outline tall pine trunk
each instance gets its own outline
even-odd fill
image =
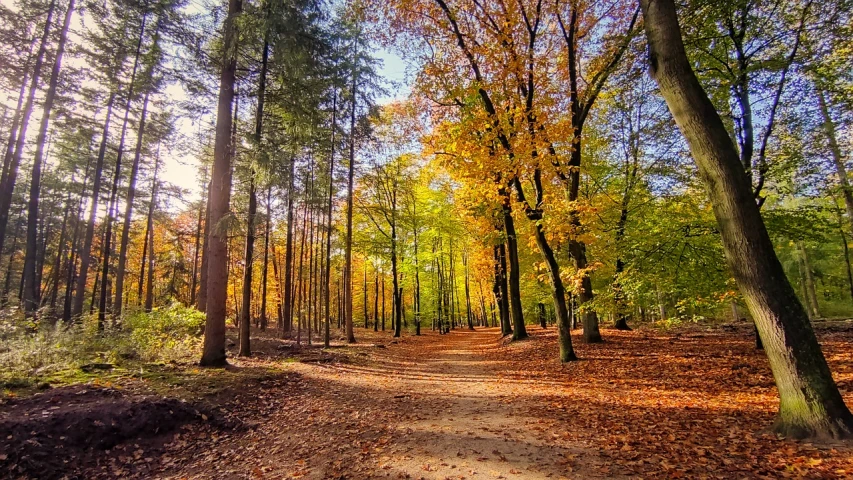
[[[288,188],[287,211],[287,226],[285,248],[284,275],[284,288],[283,319],[280,327],[282,336],[291,335],[293,316],[293,265],[294,255],[293,251],[294,219],[294,202],[295,192],[294,188],[295,166],[296,159],[294,155],[290,160],[288,179],[289,184]]]
[[[232,128],[232,105],[235,95],[237,57],[236,53],[237,33],[236,19],[242,10],[242,0],[229,0],[228,15],[223,24],[225,52],[221,68],[213,165],[210,196],[210,230],[207,253],[209,257],[208,264],[206,319],[203,354],[199,364],[203,366],[223,366],[227,364],[225,349],[225,328],[227,284],[227,233],[221,221],[229,213],[232,177],[231,161],[234,154]]]
[[[344,288],[345,296],[345,322],[347,343],[356,343],[353,328],[352,268],[353,209],[353,197],[355,162],[355,127],[357,96],[357,73],[353,68],[351,85],[352,101],[350,116],[350,144],[347,191],[347,210],[345,252],[345,284]],[[353,55],[354,59],[358,55]]]
[[[141,306],[143,302],[143,288],[145,283],[146,261],[150,257],[149,263],[153,263],[154,254],[153,247],[153,217],[156,205],[157,181],[157,177],[159,166],[159,153],[155,158],[154,170],[151,191],[151,196],[147,215],[146,228],[143,239],[143,246],[137,296],[138,302]],[[145,300],[148,300],[146,295]]]
[[[252,171],[249,186],[249,206],[247,222],[247,229],[244,262],[244,274],[243,278],[241,319],[239,325],[240,329],[239,336],[239,356],[251,356],[250,342],[251,322],[251,307],[255,232],[255,218],[257,211],[257,198],[254,180],[254,171]]]
[[[271,186],[268,186],[266,200],[266,213],[264,235],[264,250],[262,272],[262,281],[260,323],[261,331],[266,330],[268,322],[267,315],[267,302],[268,280],[269,249],[271,214]]]
[[[127,95],[124,108],[125,112],[121,128],[112,186],[106,217],[106,234],[102,252],[102,270],[101,275],[104,280],[108,279],[112,244],[113,241],[112,234],[114,220],[116,213],[118,198],[118,192],[121,176],[121,168],[127,129],[132,101],[134,96],[136,77],[140,59],[146,24],[147,14],[144,14],[142,18]],[[109,281],[102,281],[98,309],[98,330],[103,331],[110,297],[107,291]]]

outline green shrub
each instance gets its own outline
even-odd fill
[[[201,335],[205,317],[203,313],[177,303],[149,312],[130,312],[119,326],[110,326],[103,332],[98,333],[96,316],[89,316],[74,324],[36,324],[23,318],[17,309],[0,310],[0,384],[11,386],[68,370],[78,370],[81,365],[94,362],[105,362],[119,365],[124,362],[137,360],[145,362],[177,362],[193,360],[200,354],[202,340]]]

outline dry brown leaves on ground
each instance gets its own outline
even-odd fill
[[[771,424],[778,400],[765,357],[753,348],[750,330],[744,326],[728,332],[696,330],[677,333],[605,331],[605,344],[585,345],[575,338],[580,361],[562,366],[556,360],[556,332],[532,327],[532,339],[508,344],[500,340],[494,328],[391,340],[390,335],[357,330],[360,344],[327,349],[296,349],[272,338],[261,338],[255,359],[234,359],[229,376],[271,367],[279,371],[217,394],[200,409],[222,418],[192,422],[138,456],[130,440],[66,473],[81,478],[162,478],[261,479],[294,478],[327,479],[393,478],[461,479],[504,478],[849,478],[853,473],[853,449],[848,445],[816,445],[780,439],[763,431]],[[853,359],[848,348],[853,332],[820,330],[823,347],[848,404],[852,404]]]

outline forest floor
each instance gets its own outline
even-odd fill
[[[0,477],[18,478],[345,479],[380,478],[470,479],[611,478],[847,478],[853,475],[853,444],[821,445],[780,439],[768,432],[778,401],[765,356],[754,349],[751,330],[746,324],[726,329],[693,328],[667,332],[650,329],[628,332],[603,330],[604,344],[584,345],[575,337],[579,362],[561,366],[556,360],[556,330],[530,327],[531,339],[512,343],[500,339],[496,329],[456,330],[445,336],[431,332],[394,341],[389,334],[357,329],[358,345],[299,349],[262,333],[253,344],[256,355],[250,359],[232,358],[228,370],[208,370],[186,365],[151,366],[145,375],[124,375],[5,400],[0,405]],[[825,352],[848,405],[853,405],[853,328],[846,322],[817,327]]]

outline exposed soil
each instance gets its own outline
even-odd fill
[[[0,471],[11,477],[57,478],[86,466],[101,453],[125,442],[140,443],[155,447],[168,434],[184,425],[201,420],[202,414],[194,407],[177,399],[129,394],[117,389],[86,386],[75,386],[56,389],[21,400],[7,400],[0,415]]]

